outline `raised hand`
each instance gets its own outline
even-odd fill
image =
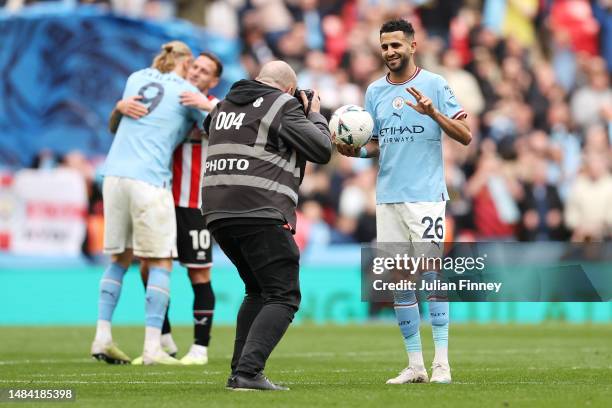
[[[117,104],[116,108],[122,115],[127,116],[133,119],[139,119],[148,114],[148,108],[143,104],[139,102],[143,97],[139,95],[120,100]]]
[[[191,107],[208,112],[210,112],[214,108],[215,104],[207,98],[204,94],[197,92],[192,92],[186,91],[181,93],[180,98],[181,103],[185,106]]]
[[[418,90],[414,87],[410,87],[405,90],[409,93],[414,97],[417,103],[415,104],[408,100],[404,100],[406,104],[418,112],[429,116],[433,116],[436,110],[430,98],[424,95]]]

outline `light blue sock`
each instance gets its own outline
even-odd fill
[[[121,293],[122,283],[126,270],[120,265],[116,263],[112,263],[107,268],[103,274],[100,282],[98,310],[98,320],[111,321],[113,313],[118,302]]]
[[[150,268],[146,291],[145,322],[146,326],[161,329],[163,322],[169,299],[170,285],[170,272],[165,269],[157,267]]]
[[[449,326],[449,303],[444,299],[447,299],[447,293],[444,291],[433,291],[427,292],[427,296],[435,350],[434,362],[448,363],[448,348]],[[431,271],[422,274],[423,279],[430,282],[438,277],[438,273]]]
[[[423,361],[421,341],[419,329],[420,319],[418,304],[414,291],[398,291],[394,293],[394,308],[399,328],[404,338],[405,347],[409,357],[409,365],[422,367],[424,365]]]
[[[442,302],[430,301],[429,304],[430,318],[432,326],[433,338],[435,347],[448,347],[449,310],[449,302]]]

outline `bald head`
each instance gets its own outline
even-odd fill
[[[293,69],[285,62],[277,60],[269,62],[263,65],[259,74],[256,79],[259,81],[271,86],[279,89],[284,92],[291,92],[295,90],[297,86],[297,77]]]

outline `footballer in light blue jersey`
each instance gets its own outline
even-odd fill
[[[366,91],[365,108],[374,119],[373,139],[364,147],[358,148],[341,143],[336,145],[341,154],[356,157],[379,157],[379,171],[377,179],[377,195],[376,218],[378,242],[424,243],[439,256],[444,234],[445,202],[448,198],[444,177],[441,136],[443,132],[453,139],[465,145],[471,142],[471,133],[465,121],[465,113],[458,104],[446,81],[440,76],[421,69],[415,65],[416,42],[412,25],[404,20],[392,20],[383,24],[380,30],[380,43],[382,57],[389,71],[387,75],[371,84]],[[387,384],[417,383],[430,381],[423,360],[419,328],[420,314],[415,290],[393,291],[395,313],[408,356],[408,366],[395,377],[388,380]],[[448,350],[449,305],[445,293],[433,290],[426,291],[435,349],[431,382],[450,383],[451,379]],[[439,271],[418,269],[418,273],[425,282],[436,281]]]
[[[171,175],[170,165],[175,148],[184,138],[193,124],[203,122],[204,113],[181,104],[181,94],[198,91],[184,79],[193,60],[193,54],[187,45],[177,40],[163,44],[161,52],[154,59],[152,67],[134,73],[128,78],[123,97],[135,97],[146,106],[147,115],[137,120],[127,116],[120,119],[116,134],[105,164],[103,188],[104,206],[104,251],[111,256],[111,262],[100,279],[96,333],[91,349],[91,355],[96,359],[114,364],[127,364],[131,359],[113,343],[111,329],[112,317],[122,290],[123,278],[135,255],[148,264],[149,270],[146,291],[145,314],[145,337],[142,363],[147,364],[181,364],[163,350],[161,344],[161,330],[169,299],[172,256],[176,250],[176,223],[173,199],[170,189]],[[111,127],[114,128],[118,114],[115,109],[111,119]]]
[[[114,140],[105,163],[104,175],[130,178],[146,182],[158,187],[170,188],[171,182],[171,161],[174,150],[184,139],[194,124],[201,125],[207,113],[180,104],[180,95],[184,92],[199,92],[197,88],[173,72],[163,73],[153,68],[147,68],[130,74],[122,98],[138,95],[142,96],[141,102],[147,106],[148,114],[141,119],[136,120],[126,116],[122,118]]]
[[[441,114],[453,119],[465,116],[463,109],[459,106],[453,93],[445,79],[438,75],[417,67],[413,75],[406,81],[399,83],[392,82],[387,74],[368,87],[365,98],[365,108],[371,115],[374,120],[373,139],[378,141],[380,151],[379,156],[380,167],[377,182],[377,203],[427,202],[444,201],[448,199],[444,176],[441,135],[441,126],[430,117],[420,113],[406,104],[405,99],[412,98],[406,91],[406,87],[414,87],[431,98],[433,105]]]

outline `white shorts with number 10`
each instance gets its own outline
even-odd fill
[[[432,242],[438,245],[432,245],[431,252],[427,251],[429,256],[442,256],[442,247],[439,243],[444,242],[445,230],[445,217],[446,201],[438,202],[414,202],[383,204],[377,204],[376,208],[377,242],[393,242],[397,243],[412,242]]]

